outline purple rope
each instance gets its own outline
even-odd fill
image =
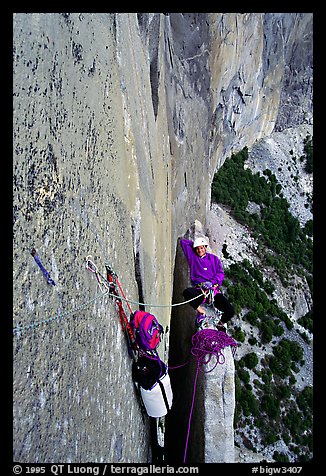
[[[185,363],[175,366],[168,365],[168,369],[171,370],[177,369],[183,367],[189,363],[189,361],[188,359]]]
[[[193,392],[192,401],[189,418],[188,422],[188,426],[187,435],[185,446],[183,463],[187,462],[186,461],[187,452],[188,446],[188,442],[190,434],[191,420],[194,404],[196,391],[196,387],[199,369],[201,364],[201,363],[198,359],[197,364],[195,379]]]
[[[212,369],[205,372],[211,372],[218,364],[222,364],[225,362],[225,358],[221,350],[228,346],[233,347],[232,354],[237,345],[235,340],[222,331],[218,331],[214,329],[203,329],[194,334],[192,338],[192,346],[191,353],[197,358],[197,366],[194,384],[191,408],[188,423],[187,435],[184,453],[183,463],[186,463],[186,458],[188,446],[188,442],[190,433],[191,421],[195,398],[198,374],[200,365],[204,364],[208,364],[214,355],[216,358],[216,362]]]
[[[36,253],[36,251],[34,248],[31,253],[38,266],[39,266],[43,274],[47,280],[48,284],[55,285],[57,285],[56,284],[52,278],[51,279],[50,275],[46,269],[45,269]]]
[[[224,332],[213,329],[203,329],[194,334],[192,338],[192,347],[191,352],[197,359],[201,364],[208,364],[211,360],[214,355],[216,359],[215,365],[211,369],[205,372],[211,372],[218,364],[222,364],[226,361],[222,351],[226,346],[236,347],[237,345],[236,341]]]

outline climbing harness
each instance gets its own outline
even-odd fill
[[[204,296],[204,300],[202,304],[206,302],[206,303],[210,305],[214,303],[214,299],[216,294],[221,292],[218,288],[219,285],[217,284],[213,285],[211,288],[207,289],[204,287],[204,283],[200,283],[195,285],[196,288],[199,288]]]
[[[51,278],[49,273],[48,272],[44,267],[41,262],[36,252],[35,248],[33,248],[31,252],[31,254],[34,258],[35,261],[40,268],[43,274],[47,280],[48,284],[54,285],[55,286],[56,284],[52,278]]]

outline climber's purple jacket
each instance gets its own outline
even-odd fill
[[[224,273],[222,265],[218,257],[211,253],[206,253],[205,256],[201,257],[198,256],[193,248],[193,241],[185,239],[181,239],[180,244],[188,262],[190,269],[190,277],[192,285],[200,284],[206,281],[210,281],[214,284],[222,284],[224,277]]]

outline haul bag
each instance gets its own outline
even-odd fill
[[[155,418],[165,416],[170,409],[171,409],[173,397],[172,392],[170,378],[167,372],[162,375],[154,385],[149,389],[145,389],[140,386],[140,390],[143,402],[146,409],[148,415]]]

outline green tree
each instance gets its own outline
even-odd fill
[[[278,400],[273,395],[265,394],[264,394],[262,398],[261,404],[261,408],[270,418],[274,419],[279,416],[280,409],[280,405]]]
[[[313,172],[313,138],[309,135],[305,138],[304,143],[304,149],[306,161],[305,166],[305,170],[308,174]]]
[[[247,354],[242,358],[247,368],[252,369],[258,364],[258,358],[256,354],[252,352]]]

